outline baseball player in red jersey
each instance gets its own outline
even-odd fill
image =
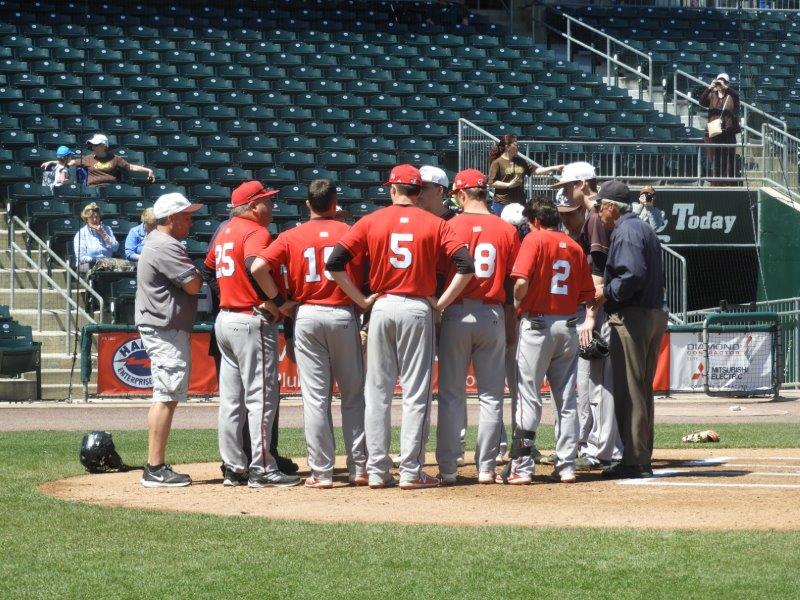
[[[469,169],[457,173],[452,189],[463,212],[448,222],[458,240],[467,244],[474,261],[475,275],[457,299],[444,311],[439,349],[439,409],[437,435],[437,459],[443,485],[456,483],[457,460],[462,451],[460,436],[466,401],[465,383],[470,362],[474,364],[480,403],[480,411],[475,459],[479,472],[479,482],[490,484],[496,481],[495,470],[500,441],[505,374],[504,369],[506,342],[504,306],[512,297],[509,275],[520,245],[516,229],[489,211],[487,204],[487,180],[479,170]],[[447,281],[455,275],[455,269],[448,264]]]
[[[399,374],[403,395],[403,415],[401,429],[400,487],[406,489],[436,487],[440,480],[423,472],[432,390],[432,373],[434,353],[433,310],[443,310],[461,293],[472,277],[473,263],[465,244],[459,242],[445,221],[415,206],[414,201],[420,193],[421,177],[418,168],[405,164],[393,168],[388,181],[392,205],[360,219],[340,240],[327,263],[327,268],[346,294],[365,310],[373,303],[367,347],[367,367],[365,393],[365,428],[368,456],[367,468],[370,488],[383,488],[396,484],[389,472],[392,463],[388,453],[391,435],[391,402]],[[370,262],[369,286],[374,294],[367,299],[345,271],[345,265],[356,256],[365,256]],[[442,252],[457,264],[457,274],[439,299],[435,298],[437,260]]]
[[[270,244],[271,238],[266,226],[271,222],[272,198],[278,191],[266,190],[258,181],[247,181],[233,191],[231,199],[232,208],[230,221],[216,236],[205,260],[205,265],[215,270],[220,292],[220,311],[215,324],[215,332],[221,355],[220,380],[220,401],[218,431],[220,453],[225,466],[224,485],[247,485],[251,487],[299,485],[301,478],[281,473],[269,451],[271,430],[279,398],[277,324],[267,311],[271,311],[273,316],[279,315],[275,304],[264,302],[269,298],[281,301],[274,283],[256,282],[250,270],[258,255]],[[242,429],[245,411],[247,413],[251,439],[252,457],[248,466],[242,447]]]
[[[519,314],[517,364],[518,372],[518,397],[510,474],[504,481],[511,484],[529,484],[535,465],[529,451],[541,418],[542,404],[540,389],[546,374],[556,409],[556,462],[554,480],[570,483],[575,481],[575,460],[577,453],[578,423],[576,389],[576,376],[578,353],[578,340],[576,311],[579,304],[593,300],[595,293],[590,271],[582,248],[566,234],[557,230],[560,222],[556,208],[548,199],[534,199],[524,211],[533,229],[523,241],[510,275],[515,279],[514,300]]]
[[[341,394],[342,424],[350,483],[357,485],[368,485],[364,433],[364,376],[358,320],[353,301],[337,286],[330,274],[324,270],[325,261],[349,226],[336,219],[336,188],[332,180],[322,179],[310,182],[307,203],[311,219],[303,225],[284,232],[260,255],[264,262],[254,267],[254,274],[270,278],[272,273],[278,273],[281,265],[287,266],[287,297],[292,299],[281,305],[281,313],[291,314],[296,306],[294,335],[296,360],[303,399],[303,412],[310,475],[304,486],[314,488],[332,488],[335,456],[331,402],[334,380],[338,383]],[[348,263],[347,272],[357,287],[363,282],[363,265],[360,257]]]

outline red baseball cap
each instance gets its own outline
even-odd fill
[[[268,190],[258,181],[252,180],[244,182],[240,185],[232,192],[231,199],[231,203],[232,207],[237,207],[245,205],[250,202],[278,194],[279,190]]]
[[[419,169],[409,164],[401,164],[394,167],[391,172],[389,178],[384,185],[401,184],[422,186],[422,178]]]
[[[483,173],[476,169],[467,169],[457,173],[454,180],[451,194],[452,194],[460,190],[474,188],[487,188],[487,180]]]

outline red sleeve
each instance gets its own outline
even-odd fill
[[[260,228],[247,235],[243,241],[243,258],[246,259],[259,256],[269,245],[271,241],[271,236],[266,228]]]
[[[280,266],[284,264],[288,264],[288,249],[285,240],[285,235],[279,235],[269,246],[257,255],[268,263],[273,274],[278,273]]]
[[[522,242],[513,265],[511,272],[511,277],[516,278],[524,278],[530,280],[532,272],[532,267],[538,254],[538,246],[536,236],[529,233]]]
[[[368,223],[367,218],[361,218],[346,232],[338,242],[341,245],[354,257],[363,254],[366,247]]]
[[[458,236],[454,229],[445,221],[440,221],[439,226],[440,245],[447,257],[451,257],[457,250],[463,247],[467,247],[469,245],[458,239]]]

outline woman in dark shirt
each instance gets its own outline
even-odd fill
[[[741,132],[738,115],[739,105],[739,96],[737,91],[730,87],[730,81],[727,73],[721,73],[701,94],[698,100],[700,105],[708,109],[707,121],[711,122],[716,119],[721,119],[721,133],[713,137],[709,135],[708,127],[706,128],[705,139],[706,144],[737,144],[736,134]],[[721,177],[732,178],[737,176],[735,164],[735,147],[720,148],[708,147],[707,154],[712,186],[736,185],[738,183],[715,179]]]

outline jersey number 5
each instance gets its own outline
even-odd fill
[[[305,277],[306,283],[319,282],[321,279],[317,269],[317,259],[314,246],[304,249],[303,256],[308,262],[308,273]],[[333,246],[327,246],[322,248],[322,261],[323,265],[327,262],[334,248]],[[329,280],[334,280],[328,270],[324,270],[324,276]]]
[[[413,234],[409,233],[392,233],[390,237],[390,249],[397,256],[390,256],[389,261],[390,265],[396,268],[405,269],[411,266],[412,260],[412,254],[409,248],[400,245],[401,242],[413,242]]]
[[[234,247],[233,241],[215,246],[215,254],[216,278],[232,276],[234,272],[235,264],[229,253]]]
[[[571,269],[571,264],[566,260],[561,259],[555,261],[552,266],[554,273],[551,282],[550,293],[558,295],[569,295],[568,286],[566,281],[569,277]]]

